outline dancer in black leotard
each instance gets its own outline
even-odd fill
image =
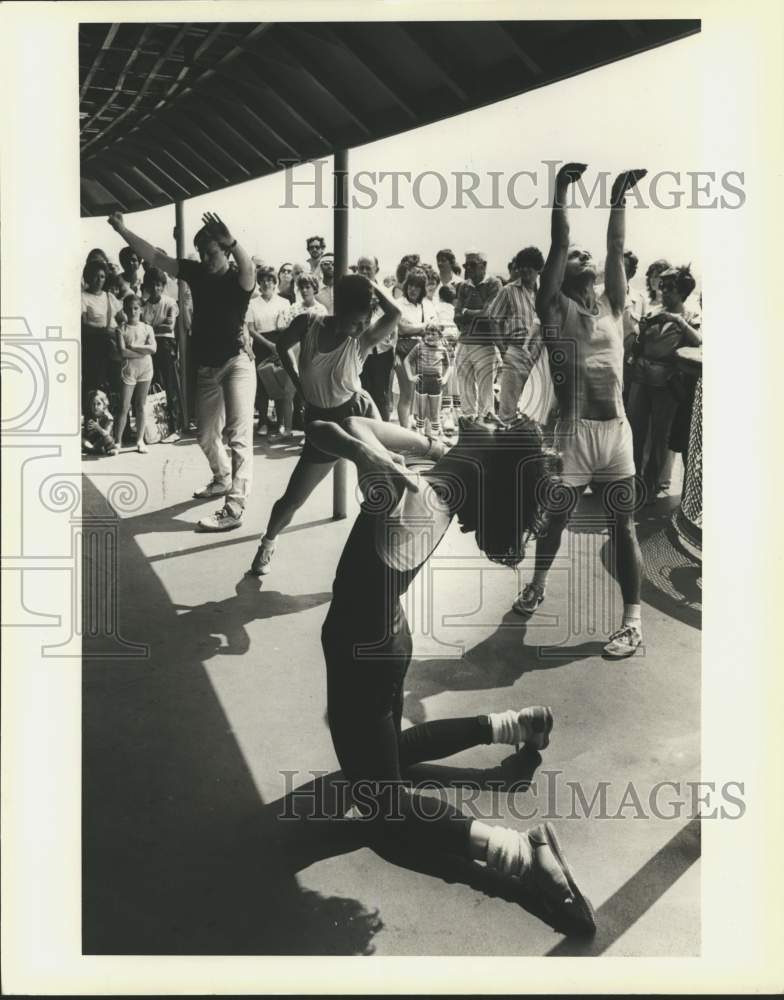
[[[553,720],[551,709],[540,706],[470,718],[435,721],[401,731],[403,684],[412,653],[411,635],[400,600],[445,533],[453,516],[457,516],[463,531],[474,531],[479,546],[491,560],[514,567],[522,558],[525,536],[546,528],[537,498],[557,467],[557,456],[544,451],[540,427],[526,418],[502,430],[478,424],[463,429],[458,445],[446,455],[440,444],[393,425],[361,417],[350,417],[341,424],[316,421],[308,427],[312,442],[326,453],[355,462],[364,501],[339,562],[333,588],[333,599],[321,633],[327,668],[328,718],[335,749],[358,810],[378,836],[398,838],[412,846],[440,850],[485,862],[490,867],[526,882],[542,897],[542,901],[573,929],[584,932],[596,929],[592,908],[575,883],[552,828],[547,822],[524,833],[482,823],[452,809],[435,819],[401,783],[411,764],[439,759],[483,743],[524,743],[539,749],[547,745]],[[401,453],[438,458],[432,469],[415,478],[402,466]]]

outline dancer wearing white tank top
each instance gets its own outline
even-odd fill
[[[263,535],[249,572],[253,575],[266,575],[269,571],[278,533],[289,524],[294,515],[334,466],[336,459],[317,448],[308,437],[308,424],[316,420],[339,423],[351,416],[379,417],[378,411],[369,394],[361,387],[360,376],[365,359],[373,347],[392,333],[400,317],[400,310],[387,291],[361,274],[349,274],[338,280],[334,293],[335,316],[313,317],[305,315],[297,317],[278,339],[278,352],[284,367],[305,399],[305,446],[284,493],[273,506],[266,531]],[[371,324],[373,289],[383,315]],[[298,343],[300,347],[298,367],[291,351]]]
[[[625,231],[625,195],[647,172],[633,169],[618,176],[613,184],[608,232],[604,291],[598,298],[595,291],[596,266],[587,250],[570,244],[565,200],[569,185],[581,177],[587,165],[570,162],[558,172],[552,215],[551,248],[542,274],[536,304],[548,349],[554,388],[560,412],[556,435],[563,462],[562,484],[568,491],[552,511],[549,531],[537,541],[534,577],[515,600],[514,610],[526,618],[533,614],[544,599],[547,575],[559,547],[568,517],[586,486],[593,482],[602,484],[604,506],[609,522],[617,576],[623,596],[624,610],[621,627],[611,635],[603,652],[612,659],[633,655],[642,642],[640,603],[642,561],[634,523],[635,489],[632,433],[623,408],[623,314],[627,285],[623,259]]]

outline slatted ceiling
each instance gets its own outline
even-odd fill
[[[135,211],[202,194],[277,171],[281,163],[327,157],[337,148],[361,145],[476,108],[699,31],[699,21],[418,22],[312,23],[84,24],[79,28],[82,215],[101,215],[113,209]]]

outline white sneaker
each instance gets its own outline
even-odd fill
[[[634,625],[623,626],[611,635],[609,641],[604,648],[604,654],[611,659],[621,659],[633,655],[642,643],[641,631]]]
[[[242,521],[242,514],[236,515],[227,507],[225,506],[213,514],[203,518],[197,523],[197,530],[208,532],[218,532],[230,530],[239,527]]]
[[[251,566],[248,572],[250,575],[259,576],[267,575],[271,569],[271,562],[274,551],[274,546],[260,544],[255,555]]]

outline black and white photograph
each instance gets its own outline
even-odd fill
[[[701,989],[722,962],[715,930],[738,926],[734,966],[710,988],[740,992],[778,983],[774,926],[748,894],[777,895],[765,874],[774,722],[781,704],[756,618],[768,604],[758,566],[775,552],[752,428],[764,426],[762,315],[737,325],[741,299],[761,311],[765,290],[743,286],[761,216],[761,150],[738,153],[755,58],[738,38],[737,91],[713,55],[727,39],[706,6],[520,4],[283,4],[61,4],[62,32],[40,20],[47,4],[27,4],[29,21],[6,19],[19,48],[5,66],[22,75],[36,63],[27,35],[41,27],[41,53],[66,48],[53,115],[22,134],[31,169],[26,189],[3,184],[3,638],[16,651],[14,697],[65,717],[73,783],[55,780],[66,746],[18,715],[4,753],[31,755],[4,775],[5,873],[19,851],[68,854],[54,881],[20,863],[4,964],[39,992],[181,992],[580,992],[569,969],[587,969],[584,991]],[[682,961],[670,981],[613,979],[601,959]],[[56,891],[68,902],[69,924],[56,946],[25,930]],[[92,979],[57,979],[66,957],[98,972]],[[283,957],[272,980],[239,969]],[[4,135],[24,117],[6,94]],[[328,976],[306,960],[349,959]],[[571,964],[526,965],[528,958],[570,958]],[[422,970],[382,961],[432,959]]]

